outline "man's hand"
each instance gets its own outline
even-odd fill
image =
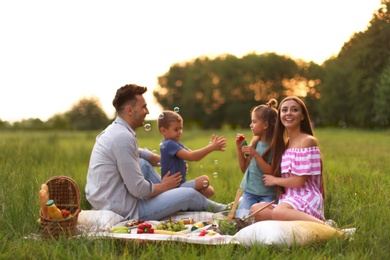
[[[167,191],[168,190],[175,188],[179,186],[182,180],[182,176],[180,172],[178,172],[174,174],[171,175],[170,171],[168,171],[166,175],[163,178],[161,184],[164,185],[165,185]]]
[[[154,190],[152,194],[150,196],[152,197],[174,188],[178,187],[181,182],[182,178],[182,176],[180,172],[174,173],[176,174],[171,175],[169,171],[168,171],[166,175],[162,178],[162,180],[160,184],[154,184]]]

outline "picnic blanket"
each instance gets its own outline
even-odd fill
[[[123,221],[119,215],[109,211],[82,211],[79,216],[79,223],[78,228],[84,231],[84,235],[91,237],[102,237],[120,239],[151,240],[152,241],[173,241],[189,243],[215,245],[232,244],[240,244],[250,247],[256,245],[275,245],[280,246],[305,245],[313,243],[324,242],[335,237],[342,238],[347,238],[354,234],[357,229],[337,229],[329,226],[306,221],[275,221],[271,220],[258,222],[242,229],[233,236],[227,235],[216,234],[212,236],[198,236],[202,229],[195,230],[186,236],[178,236],[155,234],[137,234],[134,228],[129,234],[117,233],[110,233],[109,229],[114,226],[123,226],[129,221]],[[197,221],[208,222],[212,221],[212,212],[201,212],[179,212],[168,217],[165,220],[169,219],[175,221],[186,218],[191,218]],[[156,226],[160,221],[147,221]]]

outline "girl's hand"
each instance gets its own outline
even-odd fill
[[[248,155],[252,157],[257,153],[255,149],[251,146],[242,146],[241,150],[244,155]]]
[[[242,145],[242,141],[246,140],[245,139],[245,136],[242,134],[238,133],[236,136],[236,145],[239,149]]]
[[[263,177],[263,179],[265,186],[273,186],[277,185],[276,183],[277,177],[273,176],[274,175],[264,174]]]
[[[224,151],[226,147],[227,143],[226,145],[227,139],[222,136],[216,136],[213,134],[210,141],[209,145],[213,147],[213,151],[214,150]]]

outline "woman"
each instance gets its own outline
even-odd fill
[[[324,223],[324,198],[325,194],[323,182],[322,169],[322,161],[317,139],[314,137],[308,111],[304,103],[298,97],[287,97],[281,103],[278,110],[278,119],[275,128],[275,132],[270,149],[274,152],[273,161],[274,175],[264,175],[263,179],[266,186],[276,186],[279,199],[278,204],[269,207],[257,214],[255,218],[256,221],[267,220],[298,220],[311,221],[319,223]],[[256,209],[263,207],[264,203],[257,203],[250,208],[253,213]]]

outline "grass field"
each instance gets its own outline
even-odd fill
[[[324,162],[327,195],[325,217],[334,219],[342,228],[357,227],[357,232],[352,241],[332,240],[325,244],[283,249],[272,247],[256,247],[248,248],[238,245],[229,245],[213,246],[167,242],[163,243],[155,242],[140,244],[134,241],[127,241],[103,239],[90,240],[83,238],[76,240],[45,241],[25,239],[30,233],[39,233],[38,215],[39,207],[38,192],[40,185],[54,175],[68,175],[78,183],[81,193],[81,209],[88,209],[84,194],[89,157],[97,132],[13,132],[0,132],[0,242],[0,259],[199,259],[324,259],[389,259],[390,255],[390,135],[390,131],[367,131],[343,129],[316,129],[315,133],[319,140]],[[213,199],[219,202],[229,202],[233,200],[242,176],[238,167],[234,142],[236,131],[229,130],[215,132],[228,138],[228,147],[226,151],[213,153],[198,163],[189,163],[189,179],[201,174],[208,174],[217,194]],[[211,131],[189,130],[184,132],[182,142],[191,149],[196,149],[208,144]],[[137,131],[140,146],[159,151],[160,136],[154,128],[149,133],[141,129]],[[252,135],[248,130],[241,130],[248,138]]]

